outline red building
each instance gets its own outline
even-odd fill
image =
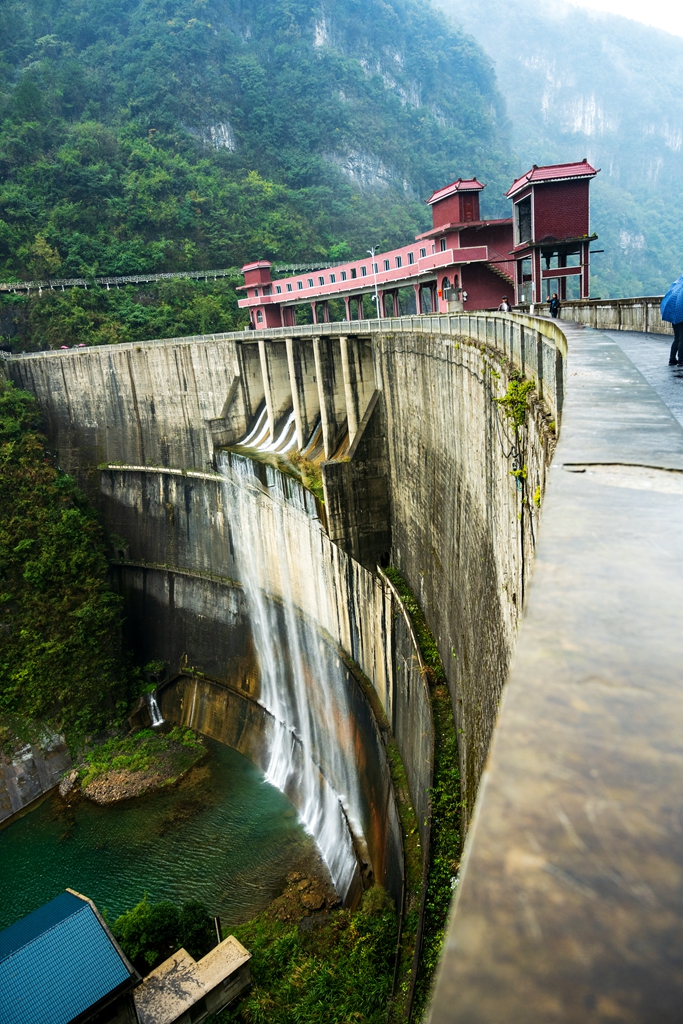
[[[380,308],[374,315],[385,317],[399,314],[398,289],[413,287],[417,313],[447,312],[497,308],[504,294],[516,302],[539,301],[546,286],[568,298],[576,278],[581,298],[588,294],[588,191],[590,178],[598,173],[585,162],[533,169],[514,183],[507,195],[513,199],[513,219],[481,220],[479,205],[480,193],[485,186],[476,179],[459,180],[433,193],[427,202],[432,208],[433,228],[401,248],[344,264],[271,281],[271,264],[264,260],[243,266],[245,296],[238,305],[249,310],[255,328],[296,326],[296,306],[311,304],[314,322],[329,320],[329,298],[344,299],[346,320],[363,319],[362,299],[369,294]]]
[[[589,183],[598,172],[585,160],[581,162],[533,168],[514,182],[506,195],[513,200],[514,245],[513,252],[517,267],[516,282],[516,302],[543,302],[556,291],[560,299],[580,299],[590,297],[590,271],[589,258],[590,244],[597,236],[590,236]]]

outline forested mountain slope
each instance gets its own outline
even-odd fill
[[[490,182],[491,210],[501,209],[500,192],[510,173],[507,127],[491,64],[474,42],[452,27],[423,0],[150,0],[6,0],[0,44],[0,275],[134,273],[138,271],[232,266],[256,257],[303,259],[365,251],[368,244],[394,245],[425,224],[427,211],[419,202],[435,187],[458,176],[476,173]]]
[[[683,268],[683,39],[617,16],[586,11],[558,0],[437,0],[454,22],[476,37],[494,61],[499,85],[507,101],[519,171],[531,165],[586,157],[602,171],[592,187],[592,221],[605,254],[593,257],[594,294],[611,296],[661,293]]]

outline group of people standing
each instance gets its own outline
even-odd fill
[[[549,309],[551,317],[558,318],[561,307],[557,292],[554,292],[551,298],[550,294],[547,300],[549,305]],[[512,308],[508,300],[508,296],[504,295],[497,311],[510,312]]]

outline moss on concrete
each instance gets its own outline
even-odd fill
[[[391,567],[384,571],[394,585],[410,615],[429,675],[430,695],[435,735],[434,770],[431,797],[430,861],[425,898],[422,945],[411,1018],[417,1021],[421,1020],[428,1002],[434,975],[441,953],[451,900],[456,887],[461,851],[461,817],[460,774],[456,728],[450,695],[437,645],[418,602],[398,570]]]

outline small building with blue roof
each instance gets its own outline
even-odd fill
[[[62,894],[0,933],[0,1024],[140,1024],[132,992],[142,979],[126,958],[92,901],[68,888]]]

